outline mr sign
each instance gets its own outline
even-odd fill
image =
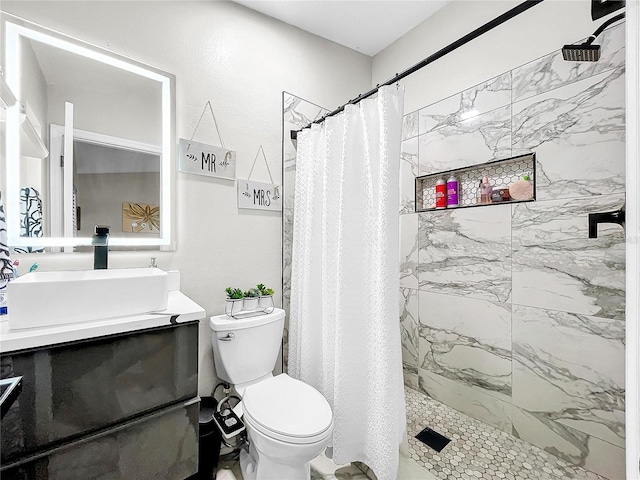
[[[276,185],[246,180],[237,180],[237,188],[238,208],[250,209],[282,211],[282,198],[281,187]]]
[[[188,173],[235,180],[236,162],[236,152],[219,147],[200,143],[181,138],[179,141],[179,171]]]

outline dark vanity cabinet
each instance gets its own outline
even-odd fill
[[[1,452],[0,477],[4,480],[30,480],[147,479],[182,480],[197,471],[199,400],[197,396],[198,325],[196,321],[145,330],[1,354],[1,379],[22,377],[21,391],[5,411],[1,421]]]

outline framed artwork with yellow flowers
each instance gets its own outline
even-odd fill
[[[122,207],[122,231],[130,233],[159,233],[160,229],[160,217],[159,206],[143,203],[123,202]]]

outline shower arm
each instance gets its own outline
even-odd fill
[[[614,23],[626,17],[624,12],[611,18],[603,23],[582,45],[591,45],[600,34],[609,26]]]

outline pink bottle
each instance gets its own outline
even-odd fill
[[[451,208],[456,207],[459,205],[458,193],[459,185],[457,178],[452,174],[447,181],[447,208]]]

